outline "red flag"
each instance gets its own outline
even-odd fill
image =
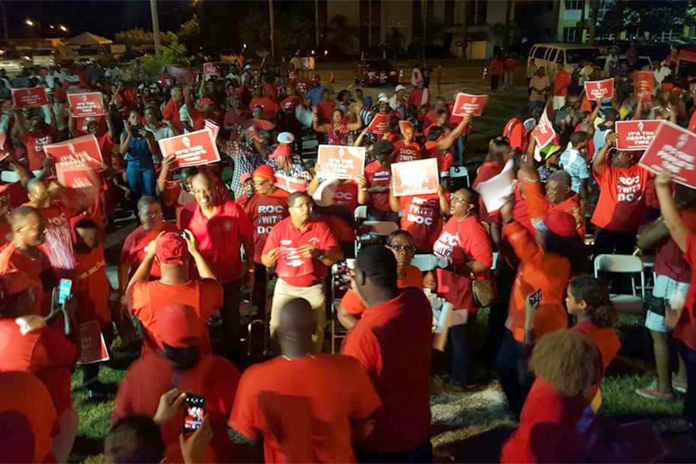
[[[540,149],[544,147],[550,143],[555,139],[556,135],[555,131],[545,109],[534,131],[534,135],[537,145]]]

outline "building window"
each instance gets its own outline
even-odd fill
[[[563,32],[563,42],[570,43],[576,42],[577,31],[577,27],[564,27]]]
[[[585,1],[586,0],[565,0],[565,9],[568,10],[580,10],[584,9]]]

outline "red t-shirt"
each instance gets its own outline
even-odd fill
[[[85,254],[81,253],[75,253],[76,264],[75,269],[75,278],[73,290],[77,303],[77,319],[79,324],[95,320],[102,326],[109,324],[112,320],[111,312],[109,304],[109,298],[112,290],[106,272],[106,265],[103,248],[101,246]]]
[[[279,357],[248,368],[240,381],[229,426],[250,439],[263,438],[266,463],[313,462],[334,462],[349,463],[356,462],[353,447],[352,420],[363,420],[371,416],[380,407],[380,399],[368,376],[353,358],[319,353],[290,360]]]
[[[491,61],[490,68],[491,75],[501,75],[503,74],[504,64],[502,60],[495,59]]]
[[[298,105],[302,104],[302,100],[299,96],[295,95],[291,95],[283,99],[280,105],[282,109],[286,114],[290,114],[294,115],[295,109]]]
[[[9,203],[11,208],[14,209],[22,205],[28,201],[27,193],[23,186],[22,188],[21,182],[19,181],[9,184],[0,183],[4,186],[8,185],[6,191],[9,198]]]
[[[504,166],[495,161],[484,161],[482,165],[478,169],[476,177],[472,185],[472,189],[476,189],[480,183],[485,181],[499,174],[502,170]],[[494,217],[488,214],[483,201],[479,196],[479,217],[481,221],[490,223],[497,222],[494,220],[499,218],[499,214],[496,212]]]
[[[205,352],[212,352],[207,327],[207,322],[211,315],[221,308],[223,304],[223,293],[222,286],[215,280],[192,280],[182,285],[165,285],[158,280],[146,282],[138,282],[129,287],[128,301],[129,311],[142,323],[144,335],[143,340],[142,356],[155,352],[163,347],[158,328],[157,310],[169,304],[178,304],[190,306],[200,318],[201,330],[206,336],[201,347]]]
[[[253,226],[254,230],[253,234],[254,238],[254,262],[261,264],[261,257],[268,235],[275,224],[288,216],[288,210],[287,199],[289,195],[285,190],[277,189],[269,195],[262,195],[255,193],[250,199],[244,195],[236,201],[243,207]]]
[[[422,252],[429,253],[432,249],[433,244],[438,236],[442,226],[442,221],[439,198],[438,194],[425,194],[427,195],[407,196],[399,197],[399,203],[404,212],[404,216],[401,219],[401,229],[408,231],[413,236],[415,246]]]
[[[264,83],[263,87],[265,96],[273,100],[277,100],[277,94],[276,89],[272,84],[268,83]]]
[[[618,336],[615,330],[611,327],[603,328],[598,327],[590,321],[582,321],[573,326],[572,330],[583,334],[590,338],[595,345],[600,355],[602,366],[600,381],[593,387],[589,397],[593,398],[599,388],[601,381],[605,374],[608,367],[615,358],[620,350],[621,344]]]
[[[430,104],[430,93],[428,90],[426,101],[423,103],[423,93],[426,89],[421,89],[415,88],[412,92],[409,97],[408,102],[409,106],[419,107],[423,104],[427,106]]]
[[[40,249],[36,250],[36,256],[33,260],[20,251],[10,242],[0,253],[0,275],[12,270],[20,270],[26,274],[33,289],[35,304],[32,314],[46,316],[50,313],[51,293],[52,288],[48,288],[48,284],[53,278],[53,271],[47,257]]]
[[[13,318],[1,318],[0,323],[0,372],[13,371],[24,371],[34,374],[43,382],[50,394],[54,405],[59,415],[66,410],[72,407],[70,391],[71,369],[75,362],[77,354],[77,348],[63,333],[63,321],[60,317],[56,326],[50,325],[42,329],[22,335],[20,328]]]
[[[214,215],[210,218],[205,217],[197,203],[193,203],[185,207],[181,212],[178,223],[181,230],[187,229],[191,231],[196,238],[200,252],[213,269],[218,280],[223,284],[240,280],[243,273],[240,248],[245,239],[253,240],[253,227],[251,222],[241,206],[233,201],[229,200],[218,206]],[[254,250],[245,250],[248,254]]]
[[[366,308],[362,300],[356,292],[349,288],[341,300],[341,306],[346,313],[353,315],[359,315],[363,313]],[[397,286],[402,289],[411,287],[421,289],[423,288],[423,274],[420,269],[412,265],[408,265],[404,279],[397,279]]]
[[[503,131],[503,136],[508,138],[512,148],[516,148],[523,152],[526,151],[528,143],[528,138],[527,133],[524,127],[523,121],[517,118],[511,118],[506,124]]]
[[[401,291],[397,297],[387,302],[370,307],[365,310],[360,320],[347,336],[341,350],[341,354],[354,357],[368,373],[382,400],[383,406],[374,416],[374,427],[363,441],[356,443],[357,449],[373,452],[401,452],[423,445],[430,437],[431,414],[430,409],[430,374],[432,335],[431,331],[432,315],[429,302],[420,289],[408,288]],[[403,343],[407,334],[408,343]]]
[[[356,181],[347,181],[337,187],[334,194],[334,207],[342,211],[341,215],[338,211],[334,211],[330,214],[322,214],[321,217],[328,225],[337,241],[342,243],[347,242],[351,242],[355,240],[355,230],[353,224],[346,218],[352,217],[354,212],[358,205],[357,194],[358,196],[358,187]]]
[[[504,61],[503,65],[505,73],[506,72],[514,72],[516,67],[516,63],[514,59],[510,58],[509,58]]]
[[[252,118],[251,113],[245,109],[241,109],[238,114],[234,109],[230,109],[225,113],[224,120],[224,126],[232,126],[236,125],[241,126],[243,123]]]
[[[561,96],[565,97],[568,92],[568,87],[571,82],[571,78],[569,73],[565,70],[562,70],[556,74],[554,81],[554,96]]]
[[[324,222],[312,220],[302,229],[296,228],[288,217],[274,226],[269,235],[262,253],[266,254],[279,247],[280,251],[276,266],[276,274],[290,285],[301,287],[308,287],[321,281],[327,275],[327,268],[320,260],[305,257],[300,254],[299,249],[304,245],[311,244],[320,250],[325,251],[338,248],[338,243],[328,225]]]
[[[129,267],[128,279],[130,279],[137,269],[143,260],[146,254],[146,248],[149,243],[157,238],[160,232],[173,232],[177,231],[177,227],[173,223],[164,222],[162,231],[145,230],[143,226],[140,226],[128,235],[123,243],[120,259],[120,264]],[[158,279],[162,276],[159,265],[155,259],[150,270],[150,279]]]
[[[260,98],[256,97],[251,100],[249,105],[249,109],[253,112],[254,106],[261,106],[263,110],[263,119],[274,120],[277,114],[280,110],[279,105],[271,99],[267,97]]]
[[[332,122],[332,114],[334,110],[335,106],[335,102],[332,100],[325,101],[323,100],[318,103],[316,107],[318,116],[321,123],[327,123]]]
[[[28,168],[33,171],[42,169],[45,156],[43,146],[53,143],[56,139],[57,133],[52,127],[48,127],[37,133],[33,133],[27,132],[23,141],[27,152]]]
[[[681,341],[692,350],[696,351],[696,273],[692,273],[690,283],[682,316],[673,332],[673,336]],[[688,264],[693,268],[696,263],[696,234],[690,234],[687,240],[687,248],[684,254]]]
[[[374,187],[389,187],[391,179],[391,170],[390,166],[382,166],[378,161],[374,161],[365,166],[364,173],[369,188]],[[381,193],[369,193],[369,206],[370,206],[377,211],[384,212],[390,212],[389,199],[389,192],[388,191]]]
[[[392,154],[392,159],[394,163],[404,162],[417,160],[421,159],[421,152],[419,144],[414,141],[408,144],[403,140],[398,140],[394,145],[394,150]]]
[[[70,218],[77,214],[77,209],[73,207],[68,206],[62,202],[54,201],[49,207],[39,210],[45,222],[45,242],[40,246],[48,258],[54,270],[60,275],[74,269],[74,261],[72,239],[72,235],[70,225]]]
[[[171,97],[165,106],[162,111],[162,119],[171,121],[173,126],[181,133],[183,132],[183,125],[180,119],[180,105]]]
[[[655,261],[654,272],[659,275],[663,275],[679,282],[689,283],[691,279],[691,267],[674,240],[669,236],[665,242],[658,247],[655,256]],[[680,216],[683,223],[692,233],[696,233],[696,209],[691,208],[680,211]]]
[[[139,359],[131,365],[120,384],[114,407],[113,422],[131,414],[143,414],[153,418],[162,394],[174,388],[205,398],[204,410],[208,417],[214,433],[212,440],[205,452],[203,462],[233,462],[232,447],[227,432],[227,419],[231,412],[240,375],[239,370],[229,361],[221,357],[207,354],[202,355],[194,367],[183,371],[177,370],[169,360],[158,354]],[[166,446],[166,462],[178,463],[183,462],[180,450],[179,439],[183,426],[184,414],[178,414],[171,420],[161,426],[162,437]]]
[[[599,199],[591,220],[594,225],[600,228],[615,232],[635,233],[639,227],[646,222],[645,194],[650,173],[636,164],[628,168],[617,168],[608,164],[603,166],[600,173],[593,171],[599,187]]]

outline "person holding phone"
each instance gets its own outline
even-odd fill
[[[156,177],[153,162],[153,153],[157,153],[157,148],[154,136],[141,125],[142,117],[138,110],[133,109],[130,113],[127,121],[124,121],[124,131],[121,135],[119,149],[121,155],[125,157],[127,182],[131,191],[130,196],[133,210],[137,213],[137,201],[143,195],[155,196],[155,185]]]

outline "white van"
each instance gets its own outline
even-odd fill
[[[532,46],[528,58],[527,66],[534,60],[537,67],[544,67],[551,79],[555,76],[557,69],[557,64],[562,64],[567,71],[571,74],[583,61],[594,62],[600,54],[600,48],[578,44],[550,43],[540,43]]]
[[[34,49],[31,54],[32,58],[32,63],[34,66],[51,67],[55,66],[55,53],[53,49],[45,48],[40,48],[38,49]]]

